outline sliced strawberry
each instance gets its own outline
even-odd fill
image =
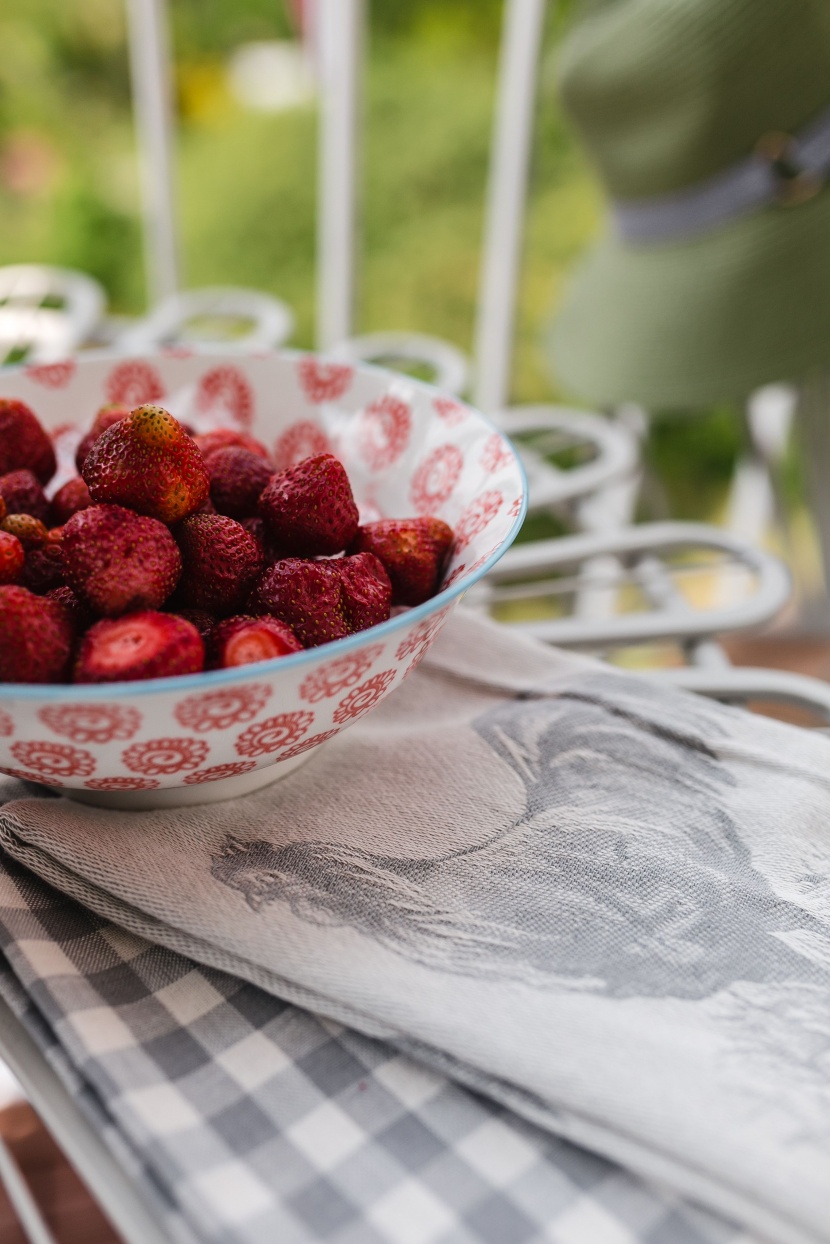
[[[186,607],[205,610],[217,616],[238,612],[263,567],[262,553],[256,539],[235,520],[227,516],[198,514],[188,518],[175,530],[183,560],[183,573],[176,600]]]
[[[23,468],[32,471],[41,484],[46,484],[54,475],[57,465],[53,446],[51,440],[29,407],[15,399],[0,399],[0,476]]]
[[[392,604],[414,606],[430,598],[438,588],[446,559],[454,538],[452,529],[439,518],[419,517],[410,519],[384,519],[361,526],[349,550],[355,552],[372,552],[383,563],[391,581],[393,592]]]
[[[97,613],[110,616],[147,609],[156,609],[167,600],[178,582],[182,568],[181,555],[174,539],[162,522],[115,505],[94,505],[75,514],[63,527],[62,550],[67,580],[77,595]]]
[[[0,590],[0,682],[29,683],[48,683],[60,681],[64,677],[69,660],[74,633],[70,612],[59,602],[35,595],[22,586],[2,586]]]
[[[83,464],[82,474],[94,502],[120,504],[170,525],[197,511],[209,494],[209,479],[203,458],[194,441],[168,412],[157,406],[141,406],[111,426],[96,439]]]
[[[208,639],[207,646],[209,657],[208,665],[213,668],[227,668],[280,657],[302,650],[302,645],[288,626],[274,617],[268,615],[260,617],[238,616],[226,619],[218,624]]]
[[[332,454],[319,454],[310,457],[274,476],[260,497],[259,512],[275,545],[293,555],[311,557],[332,555],[344,550],[354,538],[358,529],[358,512],[345,468]]]
[[[74,683],[102,683],[139,680],[200,672],[204,663],[204,644],[196,628],[182,617],[153,611],[142,611],[114,619],[103,619],[90,628],[81,642],[74,669]]]

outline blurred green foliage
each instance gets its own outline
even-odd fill
[[[409,328],[444,336],[469,350],[472,345],[502,0],[370,0],[370,35],[365,94],[365,147],[358,328]],[[124,9],[121,0],[2,0],[0,27],[0,263],[42,260],[84,269],[104,282],[114,311],[135,314],[144,309],[139,182],[134,151]],[[279,294],[297,311],[297,343],[313,343],[317,118],[312,106],[271,114],[246,110],[232,98],[226,73],[229,54],[243,42],[294,37],[290,7],[270,0],[170,0],[175,52],[179,199],[187,284],[243,283]],[[596,232],[600,211],[595,185],[556,108],[554,86],[555,52],[568,4],[556,6],[546,34],[519,300],[513,400],[543,400],[557,395],[540,343],[542,329],[560,295],[568,268]],[[649,452],[661,475],[679,481],[671,502],[698,515],[727,479],[736,450],[733,419],[716,411],[704,420],[658,421]]]

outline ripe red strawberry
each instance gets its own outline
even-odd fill
[[[209,495],[209,479],[203,458],[195,443],[169,413],[159,406],[146,405],[136,409],[103,432],[92,446],[83,465],[82,474],[94,503],[109,502],[127,506],[140,513],[170,524],[177,522],[197,510]]]
[[[309,557],[331,555],[343,551],[351,542],[358,531],[358,512],[345,469],[332,454],[319,454],[307,458],[296,465],[276,474],[263,492],[259,502],[259,512],[274,543],[289,554]]]
[[[256,588],[255,598],[258,611],[268,613],[287,624],[304,647],[312,647],[341,638],[349,634],[351,629],[344,610],[341,575],[335,561],[315,562],[297,558],[287,558],[277,562],[266,571]]]
[[[5,504],[7,514],[29,514],[46,523],[49,515],[49,503],[37,478],[30,469],[20,469],[0,476],[0,494]]]
[[[267,450],[263,444],[246,433],[228,428],[218,428],[206,433],[195,436],[195,440],[205,460],[218,450],[233,446],[241,447],[259,456],[268,461],[270,457]]]
[[[240,520],[256,515],[259,498],[275,473],[274,468],[260,456],[242,447],[227,447],[215,451],[207,460],[207,467],[210,478],[210,496],[217,512]]]
[[[271,659],[302,650],[302,646],[288,626],[274,617],[266,615],[261,617],[237,616],[226,619],[218,624],[207,641],[208,663],[211,668],[227,668]]]
[[[60,602],[37,596],[20,586],[2,586],[0,590],[0,681],[18,683],[47,683],[60,681],[64,677],[69,660],[74,635],[70,613]]]
[[[187,518],[177,529],[176,534],[183,560],[183,572],[176,600],[186,607],[205,610],[219,617],[239,610],[262,569],[262,555],[256,539],[237,522],[228,516],[198,514]]]
[[[115,619],[106,618],[94,624],[82,639],[74,666],[73,681],[77,683],[105,683],[156,678],[199,672],[204,665],[204,644],[196,628],[184,618],[155,611],[141,611]]]
[[[76,450],[75,462],[76,468],[80,473],[88,453],[92,446],[103,431],[127,416],[130,412],[129,407],[119,403],[110,403],[101,407],[96,415],[91,429],[83,436]]]
[[[63,528],[62,549],[67,581],[77,595],[97,613],[111,617],[138,610],[159,608],[172,592],[181,574],[182,564],[178,547],[167,528],[159,521],[115,505],[94,505],[75,514]]]
[[[294,558],[281,559],[266,571],[256,588],[252,605],[286,623],[306,648],[335,640],[385,620],[390,614],[391,586],[381,563],[371,553],[318,562]]]
[[[33,546],[46,544],[48,540],[48,530],[42,521],[27,514],[9,514],[0,524],[0,529],[15,536],[21,543],[26,551]]]
[[[216,625],[216,618],[206,611],[199,609],[182,608],[169,610],[193,624],[205,642]]]
[[[0,523],[5,518],[7,513],[5,503],[0,496]]]
[[[368,551],[374,553],[384,565],[391,581],[393,592],[392,603],[396,605],[417,605],[430,598],[437,589],[446,558],[454,538],[452,529],[441,519],[426,517],[407,519],[384,519],[361,526],[350,548],[354,552]]]
[[[80,476],[76,476],[65,483],[53,496],[51,504],[51,517],[54,525],[63,525],[75,513],[91,505],[92,501],[86,484]]]
[[[21,469],[30,469],[42,485],[47,483],[55,472],[57,464],[51,440],[29,407],[15,399],[0,399],[0,475]]]
[[[392,596],[392,586],[383,564],[373,553],[367,552],[343,558],[333,563],[340,571],[345,613],[352,632],[364,630],[389,618]]]
[[[30,590],[38,594],[46,594],[52,589],[65,584],[65,569],[62,552],[62,538],[63,528],[57,527],[47,531],[45,541],[34,541],[25,548],[25,562],[21,583]]]
[[[23,546],[15,536],[0,529],[0,586],[19,582],[23,572],[25,556]]]

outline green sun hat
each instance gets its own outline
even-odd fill
[[[635,401],[652,408],[687,408],[745,397],[763,383],[797,379],[830,361],[830,0],[594,0],[581,8],[561,51],[560,82],[564,105],[594,161],[609,199],[609,233],[581,266],[551,331],[551,346],[557,378],[565,387],[600,405]]]

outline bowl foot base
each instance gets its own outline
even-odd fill
[[[287,776],[307,760],[318,749],[314,748],[293,758],[243,774],[215,781],[185,786],[133,791],[96,791],[79,788],[63,788],[57,792],[73,800],[95,806],[137,811],[205,804],[240,797],[262,788]]]

